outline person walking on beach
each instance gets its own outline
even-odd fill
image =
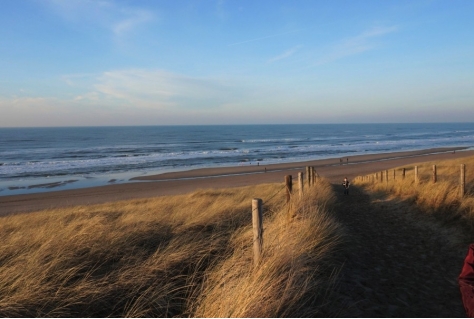
[[[345,177],[342,184],[344,188],[344,194],[347,195],[349,194],[349,189],[350,183],[348,179],[346,178],[348,177]]]

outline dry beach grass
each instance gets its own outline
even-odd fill
[[[440,220],[444,220],[448,222],[454,219],[462,219],[464,223],[468,224],[474,229],[474,156],[465,158],[441,161],[434,161],[419,163],[401,167],[395,167],[395,179],[393,179],[393,170],[389,170],[389,177],[388,181],[376,182],[366,180],[357,182],[358,185],[362,185],[369,191],[373,193],[387,194],[412,203],[423,212],[430,214],[435,214]],[[460,188],[461,164],[465,164],[465,196],[461,197],[460,192]],[[437,181],[433,183],[433,165],[436,165]],[[415,166],[417,166],[419,178],[418,182],[415,181]],[[402,168],[405,168],[406,175],[403,180],[402,175]]]
[[[281,183],[220,190],[200,190],[190,194],[43,211],[27,214],[3,217],[0,230],[0,317],[141,317],[164,316],[242,317],[313,316],[324,311],[338,265],[330,259],[339,242],[338,224],[326,212],[332,209],[334,198],[328,181],[320,181],[313,191],[307,191],[303,200],[292,198],[293,217],[289,219]],[[264,257],[258,269],[254,271],[252,262],[251,201],[255,196],[264,199]]]
[[[402,163],[393,181],[393,170],[389,170],[389,182],[354,181],[350,196],[343,196],[340,182],[332,185],[323,178],[300,199],[295,188],[289,215],[282,182],[242,187],[197,190],[188,194],[112,202],[98,205],[66,207],[1,217],[0,238],[0,315],[14,317],[89,317],[138,317],[142,316],[181,317],[303,317],[311,316],[336,317],[460,317],[463,311],[456,280],[473,230],[474,157],[461,156],[445,161],[453,153],[426,156],[436,161],[415,164],[417,157],[386,161],[326,167],[351,172],[374,173],[392,163]],[[251,201],[256,196],[264,201],[264,249],[262,263],[254,270],[252,255]],[[466,197],[459,197],[459,166],[466,163]],[[437,165],[438,182],[431,181],[433,163]],[[414,165],[419,167],[420,183],[414,183]],[[406,168],[406,178],[401,180],[401,167]]]

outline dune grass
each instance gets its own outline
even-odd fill
[[[289,214],[281,184],[270,184],[239,188],[215,190],[202,190],[189,194],[45,211],[1,218],[0,233],[0,316],[5,317],[187,317],[262,317],[327,315],[324,311],[338,266],[332,257],[339,244],[340,227],[329,215],[334,203],[334,196],[327,181],[321,180],[311,190],[307,190],[303,199],[293,196]],[[264,202],[264,254],[261,264],[255,269],[252,259],[251,198],[260,197]]]
[[[419,163],[408,166],[394,168],[396,174],[394,181],[393,176],[393,169],[389,170],[389,180],[380,181],[380,172],[377,172],[379,179],[374,182],[372,173],[369,178],[360,179],[356,179],[355,184],[364,186],[368,190],[374,194],[389,194],[417,206],[422,212],[434,215],[440,219],[449,222],[460,219],[474,231],[474,157],[468,157],[459,159],[436,162],[429,162]],[[465,196],[460,196],[460,164],[466,164],[465,185]],[[437,175],[437,180],[435,184],[433,181],[433,165],[436,165]],[[415,182],[415,166],[418,166],[419,183]],[[402,169],[405,168],[406,172],[405,178],[402,180]]]

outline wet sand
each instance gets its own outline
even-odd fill
[[[133,182],[96,187],[31,194],[0,196],[0,216],[4,216],[17,213],[26,213],[40,210],[82,205],[96,204],[123,200],[144,198],[169,195],[185,194],[199,189],[236,187],[267,183],[284,182],[284,175],[292,175],[295,180],[298,172],[304,172],[306,166],[313,166],[319,175],[328,179],[332,182],[339,182],[346,176],[350,179],[359,176],[395,167],[429,161],[439,161],[474,156],[474,150],[463,150],[463,148],[440,148],[416,151],[365,155],[292,163],[264,165],[264,163],[243,166],[200,169],[134,178]]]

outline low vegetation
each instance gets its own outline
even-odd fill
[[[85,206],[4,217],[0,224],[0,317],[172,317],[264,317],[329,315],[331,290],[339,265],[332,258],[340,240],[339,225],[328,216],[334,204],[334,196],[327,181],[321,180],[301,199],[293,196],[290,213],[285,202],[283,184],[273,184],[231,189],[203,190],[187,195],[118,202],[92,206]],[[256,197],[264,200],[264,252],[261,264],[254,269],[252,256],[251,200]]]
[[[377,179],[375,179],[375,173],[360,179],[356,179],[355,184],[360,185],[373,194],[378,195],[395,197],[414,205],[421,211],[425,213],[434,215],[439,219],[445,222],[461,221],[463,225],[467,226],[470,231],[474,230],[474,157],[438,162],[426,162],[403,167],[399,167],[388,171],[388,182],[385,178],[385,172],[383,173],[384,177],[382,182],[380,179],[381,172],[377,172]],[[461,197],[461,164],[465,164],[465,195]],[[433,165],[436,165],[437,181],[433,182]],[[417,183],[415,180],[415,166],[418,166],[418,173],[419,179]],[[405,178],[402,178],[402,170],[405,169]],[[395,180],[393,173],[395,169]]]

